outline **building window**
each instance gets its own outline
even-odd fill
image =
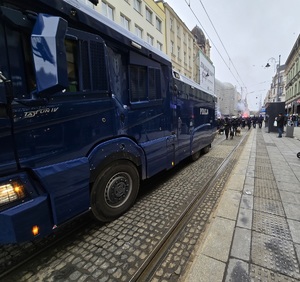
[[[108,18],[112,20],[114,20],[113,11],[114,10],[112,6],[108,5],[106,2],[102,2],[102,14]]]
[[[125,29],[130,30],[130,20],[128,18],[121,14],[121,24]]]
[[[175,42],[171,41],[171,54],[174,54],[174,43]]]
[[[140,26],[135,25],[135,34],[140,38],[142,38],[142,30],[143,32],[142,28],[138,27]]]
[[[179,60],[180,58],[180,47],[178,45],[177,50],[177,56]]]
[[[76,41],[66,40],[65,42],[66,50],[68,77],[69,82],[69,86],[67,89],[68,92],[74,92],[78,91],[78,80],[79,82],[78,73],[78,67],[76,59],[76,55],[78,52],[78,48],[77,43]]]
[[[156,18],[156,29],[161,32],[162,32],[162,22],[157,16]]]
[[[153,19],[153,14],[151,10],[147,7],[146,8],[146,17],[147,21],[151,23],[152,25]]]
[[[153,46],[153,44],[154,38],[149,34],[147,34],[147,41],[149,44]]]
[[[161,52],[162,51],[163,45],[163,44],[158,41],[157,42],[157,50],[158,48]]]
[[[170,18],[170,30],[173,31],[173,20],[174,19]]]
[[[134,0],[134,8],[137,12],[141,13],[142,7],[142,1],[140,0]]]
[[[181,26],[177,25],[177,36],[180,37],[181,36],[180,31],[180,27]]]

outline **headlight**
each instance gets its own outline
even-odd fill
[[[15,201],[23,199],[26,196],[24,186],[20,183],[17,181],[11,181],[7,183],[0,184],[0,206],[3,205],[8,204]]]

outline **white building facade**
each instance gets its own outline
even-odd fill
[[[218,100],[217,105],[218,117],[225,117],[240,116],[244,114],[246,110],[244,103],[243,103],[241,95],[237,90],[235,86],[229,83],[224,83],[216,79],[215,80],[215,93],[217,97]]]

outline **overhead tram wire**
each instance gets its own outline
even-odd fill
[[[190,3],[187,3],[191,1],[184,0],[190,9],[192,13],[197,20],[199,24],[203,30],[206,34],[212,44],[215,48],[217,52],[230,72],[240,87],[247,88],[241,78],[241,81],[244,86],[241,85],[241,84],[232,71],[225,60],[220,52],[204,28],[199,19],[191,7]],[[240,77],[233,63],[233,62],[227,52],[221,40],[221,42],[229,58],[232,63],[234,68],[238,75]]]
[[[228,65],[220,52],[216,46],[213,41],[208,34],[201,23],[199,19],[193,10],[190,5],[191,4],[186,1],[188,0],[185,0],[186,3],[189,7],[192,13],[197,20],[199,24],[203,30],[206,34],[212,44],[215,48],[217,52],[223,61],[226,66],[229,70],[236,81],[239,85],[241,87],[240,83],[233,73]]]
[[[244,87],[246,87],[245,84],[242,79],[233,62],[226,48],[223,43],[223,42],[218,33],[205,7],[201,0],[198,0],[202,6],[212,26],[215,32],[223,47],[230,61],[231,61],[234,68]]]

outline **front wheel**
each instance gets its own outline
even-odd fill
[[[300,152],[298,152],[297,155],[298,158],[300,158]]]
[[[140,182],[139,174],[135,165],[128,161],[116,161],[108,166],[108,167],[99,174],[92,188],[91,195],[91,206],[94,216],[99,220],[103,222],[111,221],[120,216],[131,207],[134,203],[138,194]]]

